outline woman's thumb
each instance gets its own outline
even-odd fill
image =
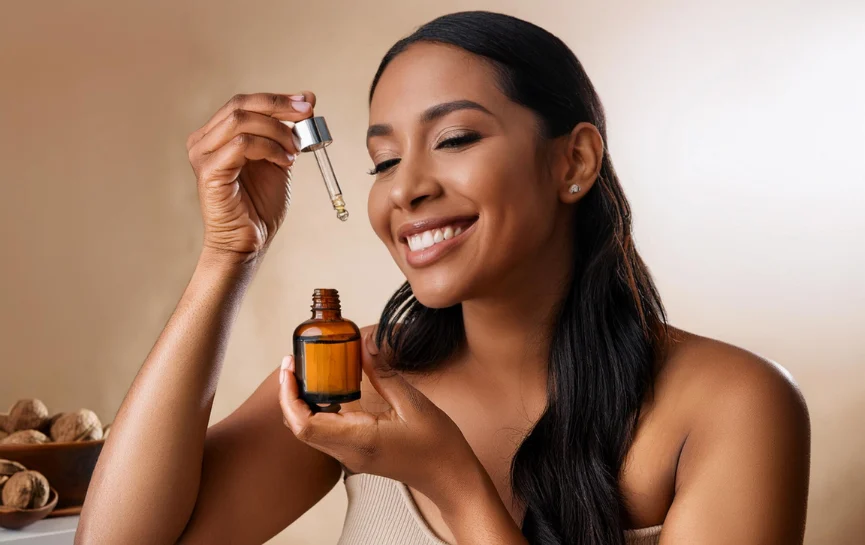
[[[419,411],[423,405],[424,396],[403,378],[401,374],[390,365],[386,358],[379,355],[379,351],[369,333],[363,340],[365,348],[362,352],[362,359],[363,369],[375,389],[390,406],[402,417],[410,411]]]

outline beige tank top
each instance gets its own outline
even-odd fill
[[[349,474],[344,480],[348,498],[348,507],[341,537],[337,545],[449,545],[434,533],[418,509],[406,485],[398,481],[375,475],[365,474]],[[626,531],[625,537],[627,545],[657,545],[660,539],[661,525],[653,527]]]

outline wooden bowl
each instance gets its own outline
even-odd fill
[[[48,502],[45,506],[37,509],[18,509],[4,506],[0,506],[0,527],[11,529],[19,529],[45,518],[56,506],[58,502],[58,492],[51,486]]]
[[[0,445],[0,458],[19,462],[28,469],[40,472],[47,478],[50,486],[56,490],[59,497],[57,508],[75,507],[83,505],[84,500],[96,462],[104,444],[104,440],[74,442],[15,445]]]

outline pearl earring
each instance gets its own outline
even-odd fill
[[[580,185],[574,184],[570,186],[569,191],[570,194],[574,194],[578,193],[581,189]]]

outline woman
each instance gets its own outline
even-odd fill
[[[229,330],[246,289],[287,211],[291,165],[297,152],[287,123],[313,116],[314,94],[236,96],[187,141],[197,178],[206,232],[202,255],[187,290],[124,400],[94,475],[75,543],[81,544],[262,543],[301,516],[344,477],[350,500],[341,544],[638,544],[787,544],[803,542],[809,468],[809,422],[803,399],[783,369],[740,349],[667,326],[658,293],[632,242],[630,211],[607,151],[602,106],[578,60],[560,40],[532,24],[500,14],[473,12],[447,15],[427,24],[389,50],[371,84],[368,146],[375,178],[368,209],[372,226],[408,279],[387,304],[377,327],[364,328],[364,396],[338,413],[315,413],[300,400],[290,356],[232,416],[206,428]]]

